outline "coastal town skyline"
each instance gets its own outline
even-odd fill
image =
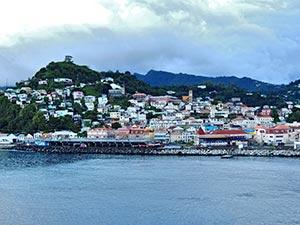
[[[33,144],[39,146],[44,138],[57,139],[85,137],[89,139],[114,140],[146,140],[152,143],[178,143],[203,147],[210,145],[224,146],[243,145],[247,146],[253,142],[277,146],[299,142],[300,122],[298,88],[282,99],[278,95],[268,94],[264,95],[243,91],[236,88],[232,91],[232,87],[223,88],[209,83],[196,87],[187,88],[178,93],[161,89],[149,88],[129,73],[111,72],[95,74],[93,70],[71,63],[72,56],[67,56],[64,62],[51,63],[30,80],[19,83],[16,88],[8,88],[0,92],[1,112],[1,121],[0,130],[3,142],[13,143],[17,140],[28,141],[39,140]],[[74,70],[80,75],[72,79]],[[22,135],[17,137],[13,134]],[[295,102],[291,101],[296,97]]]
[[[144,74],[151,69],[210,76],[227,76],[248,77],[271,83],[286,83],[298,79],[299,66],[296,61],[300,51],[299,43],[300,39],[299,34],[300,26],[295,21],[299,21],[299,2],[293,0],[287,1],[268,0],[263,2],[257,1],[248,2],[243,0],[185,1],[167,2],[134,0],[112,1],[98,1],[94,0],[82,1],[40,1],[31,0],[24,2],[14,0],[0,3],[2,11],[1,16],[0,48],[2,53],[0,57],[0,85],[13,85],[18,81],[32,77],[34,73],[51,61],[62,61],[64,55],[70,54],[76,59],[76,63],[86,65],[98,71],[116,70],[136,72]]]

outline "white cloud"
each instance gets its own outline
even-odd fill
[[[149,0],[48,0],[29,0],[25,1],[17,0],[11,0],[0,4],[0,48],[2,55],[0,59],[0,85],[6,77],[12,77],[16,80],[33,75],[36,70],[51,61],[60,60],[67,54],[73,54],[76,63],[86,64],[98,70],[129,70],[133,72],[145,72],[152,69],[170,70],[174,72],[185,72],[194,74],[252,76],[257,79],[272,82],[287,82],[298,77],[300,66],[296,60],[300,52],[300,3],[296,0],[283,1],[279,0],[183,0],[171,1]]]
[[[58,28],[58,29],[62,26],[72,26],[77,25],[81,26],[88,25],[105,25],[109,24],[112,12],[105,8],[95,0],[76,1],[72,0],[50,0],[52,1],[28,0],[24,1],[18,0],[12,0],[8,1],[2,1],[0,4],[1,7],[0,20],[1,31],[0,36],[0,45],[10,46],[15,44],[15,40],[17,36],[45,36],[45,34],[49,29]]]

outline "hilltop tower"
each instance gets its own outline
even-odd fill
[[[74,58],[70,55],[66,55],[65,58],[65,62],[69,62],[67,63],[73,62],[72,59]]]

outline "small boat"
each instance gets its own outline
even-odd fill
[[[0,145],[6,145],[14,143],[13,142],[7,139],[2,139],[4,138],[0,139]]]
[[[226,155],[222,155],[221,158],[224,159],[233,158],[233,155],[229,154],[224,154]]]

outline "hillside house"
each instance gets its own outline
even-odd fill
[[[38,84],[41,85],[47,85],[48,83],[48,81],[46,80],[42,80],[38,81]]]
[[[107,95],[103,94],[102,95],[101,97],[98,97],[98,106],[103,106],[107,104],[108,102],[108,100]]]
[[[139,102],[145,101],[147,97],[148,96],[144,93],[136,93],[132,95],[132,98],[138,101]]]
[[[54,82],[58,83],[62,83],[69,84],[69,85],[73,83],[72,79],[66,78],[54,78]]]
[[[80,99],[84,98],[84,94],[83,91],[73,91],[72,94],[74,100],[82,100]]]

